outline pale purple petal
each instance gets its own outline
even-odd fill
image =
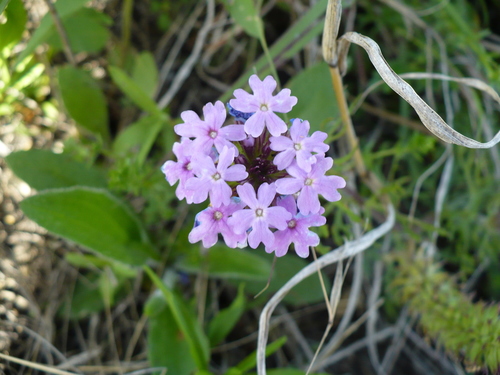
[[[274,199],[276,195],[276,187],[274,183],[270,184],[266,183],[264,183],[259,186],[258,193],[258,199],[259,205],[263,208],[267,208],[271,204]]]
[[[272,246],[274,240],[274,236],[268,227],[266,222],[263,220],[255,220],[252,225],[252,230],[248,236],[248,242],[251,248],[256,248],[261,242],[267,246]]]
[[[270,137],[270,146],[271,150],[276,151],[283,151],[289,149],[293,149],[293,143],[291,139],[285,136],[279,136],[277,137]]]
[[[235,109],[239,111],[248,113],[255,112],[260,109],[260,104],[259,100],[255,96],[250,94],[242,89],[236,89],[233,94],[236,99],[231,99],[229,103]]]
[[[310,125],[308,121],[302,121],[299,119],[295,119],[292,124],[291,128],[290,129],[290,134],[291,140],[295,143],[299,143],[303,141],[308,135],[310,129]]]
[[[238,234],[234,233],[234,230],[226,223],[228,222],[221,222],[219,226],[219,230],[222,235],[225,242],[228,247],[233,248],[237,247],[239,243],[243,243],[246,239],[247,236],[246,233],[242,233]]]
[[[294,149],[290,149],[284,151],[277,154],[273,161],[276,166],[277,166],[279,170],[283,170],[290,166],[293,161],[296,154],[293,150]]]
[[[327,133],[322,132],[320,131],[316,131],[309,137],[305,139],[304,138],[303,144],[306,149],[313,152],[325,153],[329,150],[329,145],[325,144],[324,141],[325,141],[327,137]]]
[[[229,226],[233,229],[236,234],[240,234],[245,233],[251,227],[253,222],[255,218],[255,214],[253,210],[249,209],[242,209],[244,210],[239,210],[233,213],[231,217],[227,221]]]
[[[266,117],[264,113],[259,110],[253,115],[245,122],[244,127],[245,132],[253,137],[257,137],[261,135],[263,131],[265,125]]]
[[[293,194],[299,191],[304,185],[304,181],[303,179],[291,178],[281,178],[283,179],[279,179],[275,182],[276,186],[276,189],[279,194]]]
[[[214,106],[212,103],[207,103],[203,108],[204,118],[206,123],[209,124],[212,129],[216,130],[220,128],[223,124],[226,118],[226,110],[224,105],[221,101],[217,101]]]
[[[302,150],[296,153],[296,157],[297,165],[303,170],[308,173],[311,171],[311,166],[316,162],[316,158],[309,152]]]
[[[317,246],[320,242],[319,236],[315,233],[311,231],[307,231],[307,234],[305,234],[305,238],[301,238],[300,240],[293,241],[294,245],[295,251],[299,256],[303,258],[307,258],[309,255],[309,248],[312,246]]]
[[[292,214],[283,207],[273,206],[266,209],[266,218],[268,223],[277,229],[282,230],[287,227],[287,220],[290,220],[292,218]]]
[[[234,149],[226,147],[224,147],[220,153],[217,167],[217,171],[222,174],[224,174],[224,173],[229,166],[233,163],[235,154]]]
[[[318,195],[311,186],[306,185],[302,189],[298,197],[297,201],[297,205],[299,209],[301,214],[305,215],[312,214],[319,212],[320,208],[320,204],[319,200]]]
[[[227,181],[239,181],[243,180],[248,177],[245,166],[240,164],[237,164],[230,167],[225,171],[224,178]]]
[[[285,88],[279,92],[276,96],[272,97],[269,103],[272,110],[276,112],[284,113],[288,113],[297,102],[298,100],[295,96],[290,96],[291,92],[290,89]]]
[[[287,196],[280,197],[277,202],[277,206],[283,207],[294,216],[297,214],[297,207],[295,199],[292,195],[285,195]]]
[[[199,177],[203,176],[212,175],[216,173],[217,171],[214,162],[210,156],[205,155],[197,157],[194,161],[193,170],[195,174]]]
[[[342,177],[336,176],[325,176],[314,181],[314,186],[315,190],[324,197],[327,201],[334,202],[340,200],[341,196],[337,189],[344,188],[346,185],[346,181]]]
[[[253,187],[250,183],[245,183],[244,185],[240,185],[236,187],[238,195],[243,202],[251,208],[253,209],[257,208],[258,204],[255,191]]]
[[[286,132],[288,128],[285,122],[273,112],[269,111],[265,112],[265,120],[266,126],[272,136],[279,136],[285,132]],[[255,116],[254,114],[247,122],[253,117]],[[246,128],[246,124],[245,122],[245,126]]]
[[[270,253],[274,251],[276,256],[280,257],[286,254],[288,250],[291,243],[291,237],[288,231],[278,231],[274,233],[274,235],[275,239],[273,245],[269,247],[266,246],[266,252]]]
[[[244,129],[244,125],[229,125],[222,127],[220,130],[220,135],[221,135],[226,139],[230,141],[241,141],[245,139],[247,135],[246,134]]]
[[[225,181],[220,180],[214,183],[213,183],[209,192],[211,204],[216,207],[222,205],[227,205],[230,203],[230,199],[232,194],[232,190]]]

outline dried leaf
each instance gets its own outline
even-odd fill
[[[362,47],[368,54],[370,60],[384,81],[400,96],[414,108],[425,127],[440,139],[446,142],[459,145],[470,148],[490,148],[500,142],[500,132],[497,133],[493,139],[488,142],[479,142],[463,135],[452,128],[420,97],[410,85],[394,72],[383,56],[379,46],[376,42],[365,36],[355,32],[348,32],[338,39],[337,44],[337,48],[338,64],[342,72],[345,71],[345,60],[350,44],[353,43]],[[487,92],[498,102],[498,95],[493,95],[491,89],[485,90],[485,86],[478,85],[477,81],[468,79],[467,84]]]

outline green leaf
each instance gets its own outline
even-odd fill
[[[99,275],[93,273],[83,277],[79,277],[71,294],[71,299],[68,303],[63,305],[60,313],[74,320],[81,319],[91,314],[99,312],[103,310],[105,306],[99,288]]]
[[[15,65],[19,64],[22,61],[28,56],[33,53],[38,46],[46,41],[55,30],[55,26],[51,14],[47,13],[43,18],[40,24],[34,32],[28,42],[25,49],[17,57]],[[54,5],[59,16],[63,20],[73,14],[84,6],[89,0],[57,0]]]
[[[0,13],[1,15],[9,3],[11,1],[9,0],[1,0],[0,3]]]
[[[324,21],[317,19],[324,16],[328,0],[320,0],[313,6],[274,43],[269,50],[270,54],[274,61],[288,59],[295,55],[299,51],[312,39],[321,33],[323,29],[323,25]],[[268,60],[264,54],[234,83],[232,87],[223,94],[219,100],[226,102],[229,100],[235,89],[240,88],[247,84],[249,77],[257,71],[262,79],[267,71],[269,71],[269,67],[265,68],[268,64]]]
[[[54,233],[77,243],[103,256],[135,266],[144,264],[149,258],[158,259],[158,255],[149,242],[145,231],[137,218],[125,204],[106,190],[86,187],[72,187],[68,188],[45,190],[37,195],[24,199],[20,205],[25,214],[40,225]]]
[[[186,337],[179,328],[173,315],[171,310],[167,305],[162,295],[154,294],[148,301],[145,308],[146,314],[149,318],[149,325],[147,341],[148,345],[148,357],[151,367],[166,367],[171,374],[187,375],[192,374],[196,367],[196,363],[191,355],[189,345]]]
[[[108,116],[107,103],[104,94],[95,80],[91,77],[89,73],[80,69],[71,66],[67,66],[58,69],[58,78],[62,97],[65,107],[73,119],[83,127],[92,133],[101,135],[105,139],[109,138],[108,125]]]
[[[22,1],[20,0],[12,0],[11,2],[5,1],[0,4],[0,14],[3,10],[2,7],[6,9],[4,15],[8,21],[5,23],[0,25],[0,52],[5,47],[18,42],[22,36],[27,20],[27,14]]]
[[[237,249],[232,249],[222,245],[216,245],[208,250],[206,256],[202,256],[199,252],[190,252],[188,256],[180,261],[177,265],[178,268],[186,272],[197,273],[203,267],[207,271],[209,276],[217,278],[257,281],[263,281],[268,279],[271,271],[270,262],[248,251]]]
[[[127,96],[131,100],[139,107],[143,110],[150,113],[150,114],[163,115],[163,114],[157,106],[155,102],[149,97],[147,93],[143,91],[141,87],[121,69],[114,66],[109,66],[109,72],[113,81]]]
[[[164,284],[158,277],[148,266],[143,266],[150,278],[156,286],[162,293],[165,298],[175,320],[178,326],[188,343],[191,355],[196,363],[198,370],[207,370],[210,355],[208,338],[205,335],[201,327],[191,311],[184,301]]]
[[[228,308],[221,310],[210,322],[208,328],[208,335],[211,346],[213,347],[222,341],[231,331],[239,320],[245,309],[245,304],[244,285],[240,284],[237,296]]]
[[[158,80],[158,70],[153,55],[148,51],[144,51],[139,54],[135,57],[134,64],[132,72],[132,78],[135,83],[141,88],[143,92],[152,99],[156,91]]]
[[[105,47],[110,36],[108,26],[113,23],[110,17],[92,8],[81,8],[69,16],[63,19],[62,22],[67,35],[72,52],[77,53],[81,52],[94,53],[98,53]],[[54,27],[47,37],[46,42],[56,49],[61,51],[63,47],[60,35]]]
[[[278,258],[274,269],[270,285],[260,298],[269,298],[270,295],[278,290],[298,272],[308,264],[305,260],[298,258],[295,254],[291,253],[283,257]],[[318,275],[314,274],[304,280],[290,291],[284,299],[285,302],[292,305],[304,305],[324,301],[322,290]],[[247,285],[247,292],[256,295],[264,289],[266,282],[254,282]],[[328,278],[323,277],[327,291],[330,289],[331,285]],[[270,257],[265,252],[258,255],[263,258]]]
[[[72,265],[76,267],[82,268],[93,269],[102,269],[106,267],[110,267],[119,279],[133,278],[137,276],[137,269],[123,263],[114,261],[112,259],[108,259],[88,254],[72,253],[65,253],[65,260]]]
[[[262,21],[254,4],[253,0],[225,0],[224,3],[228,11],[237,24],[243,28],[247,34],[256,38],[260,38],[263,32],[263,26]]]
[[[115,140],[113,146],[113,151],[115,155],[125,155],[129,152],[136,153],[139,165],[143,164],[159,133],[165,124],[165,116],[160,116],[150,115],[141,118],[136,122],[132,124],[120,133]]]
[[[12,153],[5,158],[9,166],[18,177],[22,179],[33,188],[39,190],[76,186],[85,186],[101,188],[105,188],[107,184],[104,174],[99,170],[87,167],[86,165],[73,160],[67,154],[56,154],[48,150],[41,150],[34,149],[26,151],[20,151]]]
[[[292,94],[298,98],[298,102],[289,114],[289,118],[298,118],[309,121],[311,128],[311,133],[317,130],[320,130],[329,133],[332,128],[332,119],[337,119],[339,115],[335,94],[333,90],[328,65],[325,63],[320,63],[303,71],[297,75],[290,81],[288,85],[292,92]]]

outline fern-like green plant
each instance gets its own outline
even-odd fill
[[[408,304],[412,312],[420,315],[420,324],[426,335],[434,339],[446,349],[448,353],[462,360],[468,365],[478,366],[482,368],[487,368],[492,372],[497,374],[500,370],[500,330],[499,307],[497,303],[488,305],[483,302],[472,302],[470,297],[463,293],[450,275],[441,269],[440,265],[421,258],[415,260],[401,259],[398,266],[398,275],[393,281],[391,285],[396,298],[400,301]]]

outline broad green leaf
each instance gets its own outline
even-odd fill
[[[102,50],[106,45],[110,35],[108,27],[112,22],[110,17],[92,8],[82,8],[65,18],[62,22],[67,34],[72,52],[77,53],[81,52],[96,53]],[[62,44],[60,36],[54,27],[45,41],[58,50],[62,50]]]
[[[138,266],[143,264],[150,258],[158,258],[158,255],[149,242],[145,231],[138,219],[124,203],[106,190],[86,187],[73,187],[69,188],[45,190],[37,195],[27,198],[20,203],[21,208],[26,215],[49,231],[75,242],[99,254],[127,264]]]
[[[27,20],[27,15],[22,0],[12,0],[11,2],[3,2],[0,5],[0,14],[3,10],[1,6],[5,7],[8,3],[8,5],[5,9],[4,15],[7,20],[5,24],[0,24],[0,52],[5,47],[12,44],[17,43],[20,39],[25,28]]]
[[[260,17],[256,8],[253,0],[224,0],[224,3],[228,11],[237,24],[243,28],[247,34],[256,38],[260,38],[263,33],[263,26],[262,21]]]
[[[91,77],[89,73],[80,69],[70,66],[59,68],[58,77],[62,97],[65,107],[73,119],[83,127],[92,133],[101,135],[105,139],[109,137],[108,127],[108,112],[106,99],[101,89],[94,78]]]
[[[309,263],[298,257],[291,251],[286,256],[278,258],[275,265],[270,285],[266,291],[262,293],[262,297],[267,299],[270,295],[279,289],[298,272]],[[285,302],[292,305],[304,305],[324,301],[324,299],[318,275],[314,274],[304,280],[290,291],[284,299]],[[256,282],[247,284],[246,292],[256,295],[264,289],[266,282]],[[329,290],[331,285],[328,278],[323,277],[327,291]],[[268,258],[270,254],[260,253],[259,257]]]
[[[212,347],[221,342],[231,331],[239,320],[245,309],[245,298],[243,284],[240,284],[237,296],[228,308],[221,310],[210,322],[208,328],[208,335],[210,343]]]
[[[55,28],[51,14],[47,13],[43,18],[39,26],[34,32],[28,42],[25,49],[20,53],[16,60],[16,65],[22,61],[28,56],[32,54],[39,45],[46,42],[48,37],[54,32]],[[62,20],[70,16],[83,7],[89,0],[59,0],[54,3],[54,5],[59,16]]]
[[[207,254],[203,256],[198,252],[190,252],[188,256],[180,261],[177,265],[178,268],[187,272],[197,273],[203,266],[209,276],[217,278],[258,281],[266,281],[271,273],[271,269],[269,261],[260,257],[249,251],[237,249],[232,249],[222,245],[216,245],[208,250]]]
[[[63,154],[56,154],[48,150],[41,150],[33,149],[26,151],[20,151],[12,153],[6,157],[6,161],[15,174],[33,188],[39,190],[77,186],[85,186],[101,188],[105,188],[107,184],[104,174],[100,170],[88,167],[84,164],[73,160],[67,155]]]
[[[149,152],[165,123],[165,116],[160,116],[150,115],[141,118],[136,122],[132,124],[120,133],[113,143],[113,150],[115,155],[123,155],[129,152],[137,153],[137,158],[139,165],[143,164]]]
[[[298,118],[309,121],[311,128],[311,133],[317,130],[323,131],[327,133],[331,130],[333,124],[332,120],[336,120],[339,115],[334,91],[333,90],[328,65],[325,63],[320,63],[303,71],[297,75],[289,82],[288,86],[291,90],[293,95],[298,98],[298,103],[293,107],[292,111],[288,114],[289,118]]]
[[[113,81],[127,96],[131,100],[139,107],[143,110],[150,113],[150,114],[163,115],[163,114],[157,106],[155,102],[149,97],[147,93],[143,91],[141,87],[121,69],[114,66],[109,66],[109,72]]]
[[[209,344],[208,340],[193,313],[182,299],[166,286],[148,266],[144,266],[145,270],[158,289],[160,289],[177,324],[182,333],[188,342],[190,353],[196,364],[198,370],[207,370],[209,358],[210,357]]]
[[[0,13],[1,15],[9,3],[11,1],[9,0],[1,0],[0,3]]]
[[[151,98],[153,98],[157,87],[158,81],[158,69],[156,63],[152,54],[148,51],[144,51],[137,55],[134,60],[134,64],[132,72],[132,79],[142,90],[145,93]]]
[[[186,337],[179,328],[173,315],[171,310],[167,305],[163,296],[155,294],[148,300],[145,308],[146,314],[149,318],[149,326],[147,339],[148,349],[148,357],[151,367],[166,367],[171,374],[186,375],[192,374],[196,367],[196,363],[190,353],[190,348]]]

